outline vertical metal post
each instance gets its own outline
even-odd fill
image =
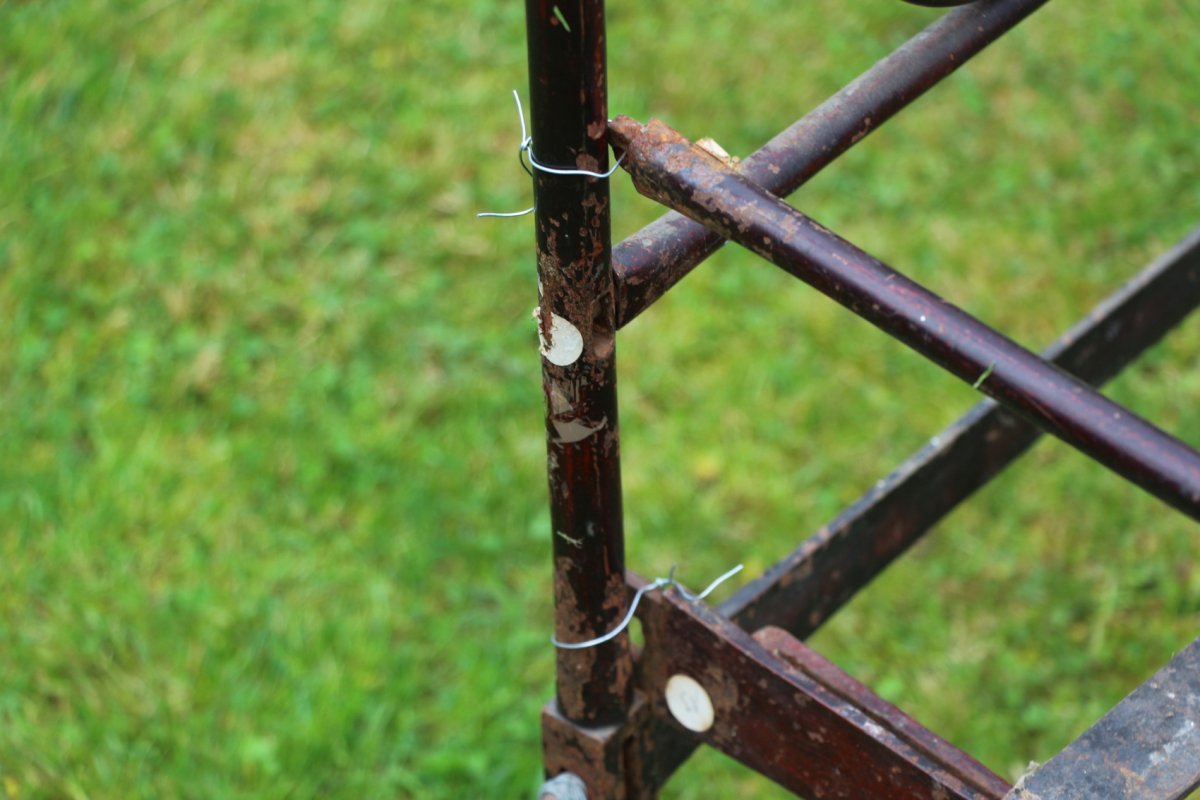
[[[611,267],[610,216],[607,180],[588,177],[538,173],[534,180],[540,300],[537,315],[542,345],[543,387],[547,405],[548,468],[554,565],[555,633],[560,642],[578,642],[597,637],[614,628],[627,610],[619,459],[615,356],[615,297]],[[533,153],[539,163],[554,167],[604,171],[607,167],[607,113],[604,8],[603,0],[526,0]],[[609,725],[623,720],[631,700],[632,659],[626,634],[607,643],[583,650],[557,651],[557,700],[562,716],[584,726]]]

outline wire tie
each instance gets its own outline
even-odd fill
[[[721,584],[745,568],[743,564],[739,564],[717,578],[701,593],[693,595],[674,579],[675,567],[672,567],[667,578],[660,577],[638,589],[630,605],[629,611],[615,629],[597,638],[577,643],[566,643],[558,641],[556,637],[551,637],[552,644],[559,649],[572,650],[588,649],[605,643],[615,638],[628,627],[643,596],[648,593],[666,587],[674,587],[683,598],[693,603],[701,601],[710,594]]]
[[[533,178],[530,166],[535,170],[549,174],[569,176],[583,176],[604,179],[611,177],[619,167],[625,156],[624,152],[609,170],[603,173],[583,169],[554,167],[542,164],[536,158],[532,149],[533,139],[529,136],[522,105],[518,93],[514,88],[513,93],[521,130],[521,142],[517,153],[519,162],[524,170]],[[476,217],[509,218],[524,216],[534,212],[537,206],[518,212],[478,212]],[[527,155],[529,165],[524,161]]]

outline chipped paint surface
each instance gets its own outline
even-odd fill
[[[581,441],[604,429],[607,425],[607,418],[602,419],[597,425],[589,425],[581,420],[574,420],[562,421],[552,418],[551,422],[556,432],[556,442],[564,444],[569,444]]]
[[[533,178],[537,248],[538,307],[536,311],[543,393],[546,403],[547,459],[551,538],[554,555],[555,637],[561,641],[583,641],[606,634],[623,616],[629,602],[624,585],[624,547],[621,511],[615,355],[615,304],[611,266],[609,181],[585,176],[538,173]],[[551,4],[526,0],[530,88],[530,130],[539,162],[557,167],[602,171],[607,163],[604,3],[589,1],[560,8],[569,24],[569,31],[555,15]],[[625,721],[632,705],[632,661],[627,637],[619,637],[599,647],[556,652],[557,710],[567,720],[591,730]],[[591,769],[587,780],[604,775],[616,786],[625,786],[620,769],[585,759],[589,764],[573,763],[572,770]]]
[[[704,137],[696,142],[697,147],[701,148],[721,161],[727,166],[735,169],[740,160],[732,156],[715,140],[710,137]]]
[[[1195,732],[1197,728],[1196,722],[1187,718],[1176,733],[1160,749],[1149,754],[1150,763],[1156,766],[1165,762],[1177,751],[1182,747],[1195,746]],[[1188,701],[1189,706],[1195,705],[1197,697],[1189,696]],[[1175,699],[1174,693],[1168,693],[1171,700]]]
[[[1200,640],[1196,640],[1050,761],[1025,775],[1005,800],[1070,800],[1103,796],[1106,800],[1172,800],[1187,796],[1200,782]]]
[[[579,359],[583,351],[583,339],[579,329],[564,317],[551,313],[549,331],[543,330],[543,326],[539,326],[539,350],[545,359],[558,366],[569,366]]]

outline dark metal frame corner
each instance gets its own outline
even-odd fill
[[[1200,705],[1178,699],[1200,696],[1200,644],[1192,644],[1069,747],[1014,788],[801,643],[804,639],[956,505],[1014,461],[1043,431],[1054,435],[1195,519],[1200,519],[1200,453],[1095,391],[1200,305],[1200,229],[1152,263],[1038,357],[813,221],[780,200],[1047,1],[981,0],[952,10],[738,165],[693,144],[661,123],[608,118],[603,0],[526,0],[533,147],[541,163],[594,171],[607,170],[610,143],[640,191],[675,210],[613,248],[611,244],[608,181],[583,175],[533,174],[554,572],[555,638],[562,643],[600,638],[619,624],[643,579],[625,571],[616,386],[616,333],[727,240],[736,241],[826,294],[989,396],[807,541],[714,610],[671,589],[645,594],[638,610],[646,646],[634,649],[625,632],[594,648],[557,650],[557,695],[542,715],[547,776],[568,772],[580,776],[591,800],[652,798],[699,743],[715,747],[801,796],[884,798],[1117,798],[1171,800],[1200,786]],[[685,680],[702,708],[701,723],[681,724],[666,699],[672,680]]]

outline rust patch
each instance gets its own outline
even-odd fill
[[[538,268],[541,287],[538,312],[539,334],[548,347],[553,347],[552,330],[553,298],[561,292],[561,275],[560,262],[557,252],[557,231],[548,227],[545,231],[545,252],[538,252]]]
[[[590,153],[582,152],[577,155],[575,159],[575,164],[577,169],[585,170],[593,172],[600,172],[600,163],[598,159]]]

